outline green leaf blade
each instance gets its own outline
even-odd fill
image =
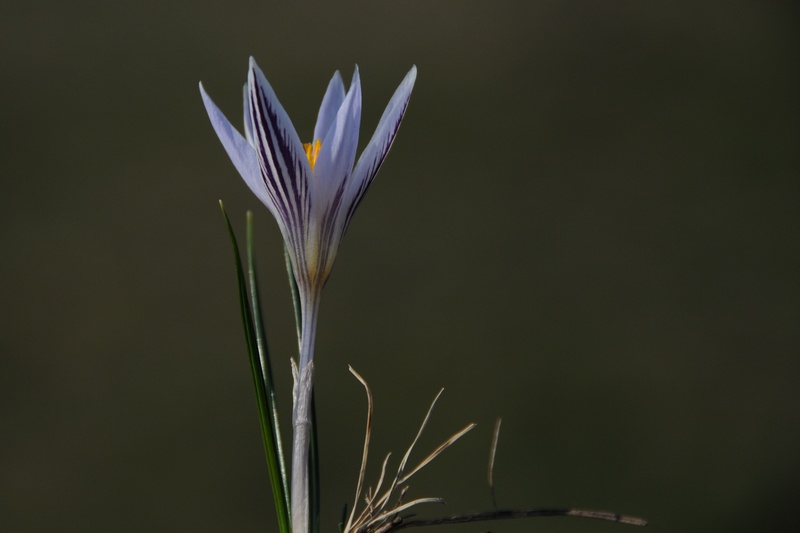
[[[247,285],[238,245],[231,223],[221,201],[220,205],[234,252],[240,307],[247,348],[257,400],[262,436],[279,527],[280,533],[291,533],[290,509],[286,478],[286,471],[283,456],[275,402],[263,325],[261,323],[260,304],[258,300],[254,273],[251,279],[251,293],[248,292]],[[250,296],[255,292],[253,312],[250,307]],[[248,253],[252,249],[250,237],[248,239]],[[250,226],[252,217],[248,217],[248,226]],[[254,319],[254,312],[259,319]]]

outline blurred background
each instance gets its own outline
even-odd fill
[[[409,497],[442,496],[449,503],[418,510],[426,518],[493,507],[485,479],[491,430],[497,416],[504,418],[494,473],[499,507],[575,506],[643,516],[653,531],[797,531],[796,502],[800,480],[800,276],[798,10],[791,2],[352,1],[348,2],[193,1],[65,2],[34,0],[0,5],[0,76],[3,197],[0,274],[0,531],[277,531],[238,309],[231,250],[217,203],[222,198],[241,236],[246,210],[254,210],[269,333],[287,430],[290,386],[288,359],[296,347],[280,239],[274,222],[237,175],[208,122],[197,88],[199,80],[237,126],[249,55],[256,57],[304,140],[309,140],[323,91],[336,68],[348,81],[357,62],[364,94],[361,145],[366,143],[395,87],[414,63],[420,69],[414,95],[394,148],[348,231],[324,297],[317,346],[317,392],[321,438],[324,530],[334,532],[344,504],[353,501],[365,419],[365,393],[346,368],[351,363],[372,385],[376,409],[369,478],[374,483],[384,453],[400,459],[439,387],[446,389],[412,462],[470,421],[478,427],[414,479]],[[622,532],[630,526],[553,518],[448,527],[448,532]]]

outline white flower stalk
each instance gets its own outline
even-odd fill
[[[310,429],[310,399],[312,387],[315,332],[321,292],[331,270],[340,243],[354,212],[388,153],[406,109],[416,76],[416,68],[412,67],[392,97],[372,137],[357,163],[355,163],[361,111],[361,86],[357,67],[347,92],[339,72],[335,73],[324,96],[311,142],[304,145],[261,70],[251,57],[244,97],[244,137],[235,129],[209,97],[200,83],[200,89],[210,120],[232,162],[250,189],[267,207],[276,219],[288,250],[299,292],[301,307],[300,363],[295,372],[291,498],[293,533],[305,533],[309,530],[308,505],[308,448]]]

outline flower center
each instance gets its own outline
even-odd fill
[[[315,165],[316,161],[319,151],[321,147],[321,138],[312,143],[304,143],[303,145],[310,164],[311,169],[313,172]]]

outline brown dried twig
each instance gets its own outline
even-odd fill
[[[394,521],[391,528],[384,529],[382,533],[387,533],[405,528],[468,523],[493,520],[516,519],[539,517],[567,516],[600,520],[638,526],[646,526],[647,522],[640,518],[603,511],[598,511],[574,509],[526,509],[524,510],[500,510],[457,515],[438,519],[424,520],[414,520],[404,521],[398,518]]]
[[[351,372],[364,386],[367,396],[367,419],[362,460],[358,478],[355,501],[348,519],[343,528],[343,533],[387,533],[406,528],[470,523],[483,521],[563,516],[608,521],[637,526],[646,526],[647,522],[641,518],[609,512],[566,508],[547,508],[512,510],[496,510],[464,514],[429,520],[406,520],[400,513],[418,505],[426,503],[443,503],[442,498],[420,498],[404,503],[403,498],[408,487],[404,484],[415,474],[466,433],[474,428],[476,424],[469,424],[444,442],[407,473],[406,468],[410,455],[428,422],[434,407],[442,392],[441,390],[433,400],[414,439],[404,455],[393,478],[382,494],[380,490],[386,478],[386,468],[391,454],[387,455],[382,464],[378,481],[374,489],[370,487],[364,495],[362,511],[357,511],[364,486],[373,415],[373,401],[371,392],[365,380],[350,367]],[[493,469],[500,427],[500,418],[494,428],[488,468],[488,480],[494,503],[494,490]]]
[[[351,367],[350,371],[359,380],[366,390],[368,403],[368,411],[362,462],[358,478],[355,501],[349,517],[343,528],[344,533],[381,533],[393,528],[399,517],[399,513],[417,505],[428,503],[443,503],[442,498],[420,498],[407,502],[403,502],[403,497],[407,488],[404,484],[415,474],[427,465],[462,436],[475,427],[475,424],[470,424],[457,432],[440,445],[407,473],[406,466],[412,451],[429,421],[433,409],[443,390],[440,390],[430,406],[416,435],[400,462],[396,473],[383,494],[379,492],[384,481],[389,455],[387,455],[382,465],[380,476],[375,489],[369,489],[364,499],[364,509],[358,514],[357,509],[363,488],[367,461],[372,424],[373,405],[371,392],[365,380]],[[392,497],[398,493],[397,498]]]

